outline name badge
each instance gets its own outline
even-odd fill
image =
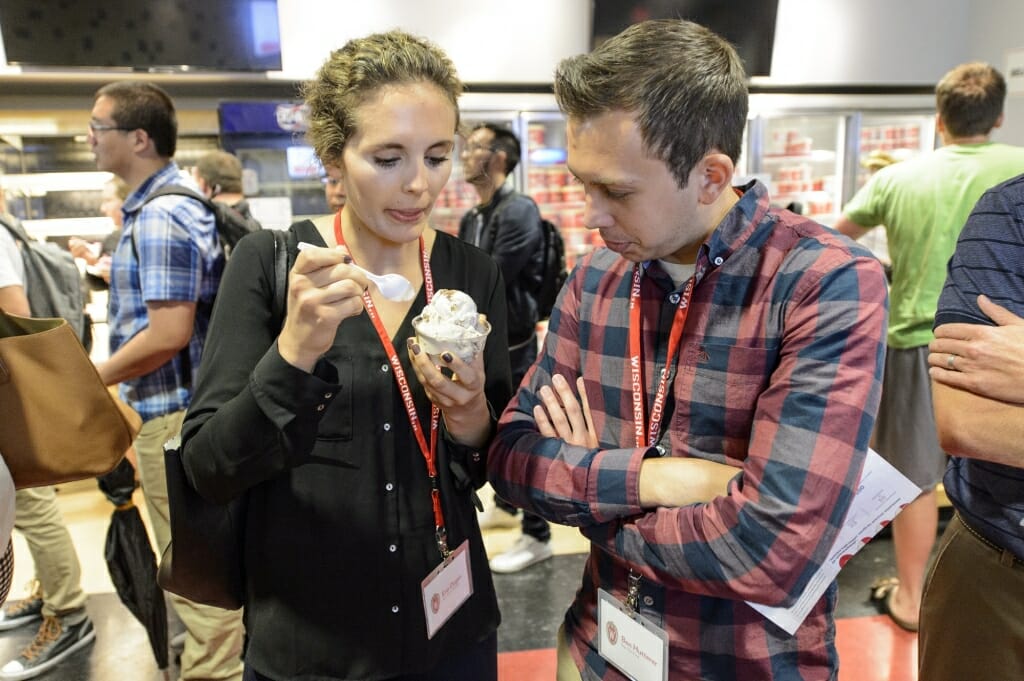
[[[428,639],[432,637],[441,627],[473,593],[473,586],[467,539],[461,545],[448,555],[446,559],[423,580],[421,586],[427,629]]]
[[[668,681],[668,634],[658,626],[638,613],[633,613],[605,590],[599,588],[598,617],[599,634],[598,641],[598,651],[602,657],[634,681]]]

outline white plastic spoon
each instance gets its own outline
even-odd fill
[[[397,273],[391,273],[380,275],[372,273],[350,262],[350,267],[357,269],[376,285],[382,296],[393,301],[402,302],[414,299],[417,292],[408,279]],[[299,251],[320,247],[307,242],[299,242],[297,247]]]

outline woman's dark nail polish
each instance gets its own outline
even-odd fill
[[[354,261],[353,260],[350,255],[344,255],[342,260],[344,264],[350,264]]]
[[[443,361],[447,363],[451,363],[453,360],[453,355],[449,352],[444,352],[441,357]]]
[[[412,351],[414,355],[418,356],[419,355],[421,351],[420,347],[417,343],[413,342],[411,346]]]

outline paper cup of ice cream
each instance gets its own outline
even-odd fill
[[[446,352],[450,352],[468,364],[483,348],[491,329],[490,323],[479,315],[475,303],[471,297],[460,291],[448,289],[441,289],[436,291],[431,301],[412,322],[420,346],[434,362],[441,363],[440,356]]]

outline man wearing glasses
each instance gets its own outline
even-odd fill
[[[537,357],[536,325],[539,317],[537,302],[533,293],[540,285],[543,238],[539,209],[531,198],[518,192],[506,181],[520,160],[521,148],[519,140],[510,130],[485,122],[473,130],[462,153],[465,180],[473,185],[479,196],[479,204],[465,215],[460,222],[459,236],[491,254],[501,268],[506,287],[510,359],[513,383],[517,386]],[[491,570],[501,573],[517,572],[552,556],[549,524],[541,517],[524,512],[522,520],[522,536],[510,550],[494,557],[490,562]],[[519,523],[516,509],[495,495],[495,506],[479,518],[481,528],[514,527]]]
[[[170,540],[163,444],[178,434],[196,380],[205,336],[225,260],[216,232],[214,215],[200,202],[180,195],[162,195],[147,204],[146,197],[167,184],[189,184],[173,160],[178,132],[174,105],[167,93],[151,83],[125,81],[109,84],[97,91],[89,125],[89,140],[99,170],[108,171],[122,178],[131,190],[123,205],[124,221],[122,236],[112,258],[109,307],[110,359],[96,367],[107,385],[120,384],[120,396],[143,417],[143,426],[134,444],[147,506],[160,556]],[[171,594],[171,603],[187,630],[181,661],[181,679],[241,679],[243,631],[240,612],[201,606]]]

